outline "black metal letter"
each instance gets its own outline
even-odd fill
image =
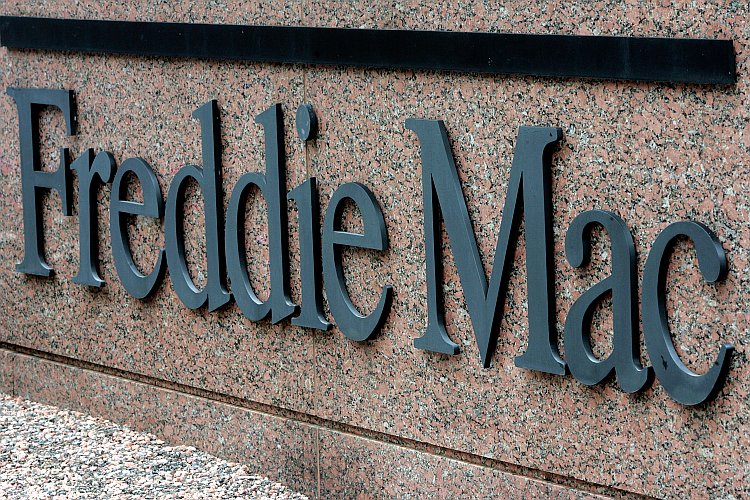
[[[297,312],[297,307],[290,298],[289,272],[288,223],[287,205],[285,193],[286,186],[283,119],[281,105],[276,104],[257,116],[255,121],[263,126],[265,139],[266,175],[253,172],[245,174],[239,179],[232,192],[227,214],[226,244],[228,272],[235,299],[246,317],[253,321],[258,321],[266,317],[270,310],[273,324],[277,323]],[[244,219],[245,207],[250,188],[256,186],[265,197],[268,213],[268,226],[271,288],[268,301],[264,302],[259,299],[253,290],[247,274],[247,266],[245,254],[245,230]]]
[[[151,295],[163,278],[165,267],[165,250],[161,249],[154,269],[147,276],[140,272],[133,260],[128,238],[126,220],[126,215],[137,215],[160,219],[164,210],[161,189],[153,171],[146,161],[140,158],[131,158],[124,161],[117,170],[112,186],[110,213],[110,228],[114,264],[119,278],[127,292],[137,298],[142,299]],[[142,187],[143,203],[127,200],[127,185],[124,181],[125,176],[132,172]],[[106,160],[114,162],[108,153],[100,153],[96,159],[105,154],[110,157]]]
[[[38,114],[43,106],[54,106],[62,111],[66,124],[67,134],[71,136],[76,134],[76,124],[74,94],[71,90],[25,89],[10,88],[6,91],[16,102],[19,119],[19,136],[24,228],[24,258],[16,267],[17,272],[48,277],[54,272],[44,257],[44,244],[41,190],[46,189],[57,191],[61,198],[63,215],[70,216],[72,211],[70,156],[67,148],[61,148],[59,168],[53,172],[42,172],[39,145],[39,133]]]
[[[209,311],[213,311],[228,303],[232,298],[225,285],[225,265],[222,215],[221,158],[221,132],[218,106],[216,100],[211,100],[196,110],[192,116],[200,121],[201,128],[203,168],[193,165],[186,165],[175,175],[169,189],[166,203],[165,228],[165,245],[170,278],[176,293],[185,306],[191,309],[197,309],[207,303]],[[198,289],[191,278],[186,264],[184,241],[184,198],[187,179],[192,177],[200,185],[204,200],[207,267],[207,283],[203,289]]]
[[[96,204],[97,199],[96,192],[99,183],[95,182],[97,176],[100,183],[110,183],[115,175],[115,160],[109,152],[102,152],[95,156],[93,149],[89,149],[72,163],[71,168],[77,173],[78,181],[79,205],[79,273],[72,278],[75,283],[94,287],[101,287],[105,284],[98,273],[98,212]]]
[[[731,344],[723,344],[715,363],[706,374],[700,375],[689,370],[681,361],[674,347],[668,324],[665,287],[671,251],[677,239],[684,236],[690,238],[694,244],[700,271],[707,282],[712,283],[725,279],[727,272],[726,257],[722,246],[715,234],[703,224],[692,221],[684,221],[671,224],[660,233],[653,245],[645,265],[643,283],[642,310],[646,348],[658,379],[669,395],[676,401],[685,405],[695,405],[700,404],[714,397],[723,386],[729,369],[734,348]]]
[[[572,306],[566,319],[564,337],[565,357],[571,372],[578,381],[587,385],[596,385],[615,372],[620,388],[629,393],[641,391],[653,381],[652,369],[642,367],[640,360],[638,330],[637,263],[635,246],[631,235],[624,221],[614,213],[600,210],[591,210],[581,214],[574,219],[566,234],[565,246],[567,259],[572,266],[578,268],[589,264],[591,248],[590,233],[593,226],[598,224],[604,227],[611,241],[611,275],[605,278],[582,294]],[[613,351],[607,359],[601,361],[593,354],[590,341],[591,322],[597,303],[611,291],[613,314]]]
[[[515,366],[560,375],[565,375],[565,362],[559,357],[555,332],[551,186],[549,176],[550,147],[562,138],[562,130],[558,128],[534,127],[520,127],[518,134],[489,288],[443,121],[408,119],[405,126],[416,132],[422,147],[423,189],[428,297],[428,323],[424,335],[413,342],[417,348],[448,354],[458,354],[459,346],[450,339],[444,326],[444,314],[440,286],[441,274],[439,222],[435,213],[436,205],[441,210],[455,259],[483,365],[489,367],[496,344],[497,330],[500,324],[521,212],[525,212],[529,338],[527,352],[515,358]]]
[[[392,296],[392,286],[386,285],[381,291],[378,304],[373,312],[365,316],[359,313],[348,295],[341,259],[341,246],[349,246],[384,251],[388,246],[387,231],[381,209],[375,197],[367,187],[359,183],[348,183],[342,185],[333,193],[326,212],[323,234],[323,261],[324,281],[330,310],[336,322],[346,337],[355,341],[362,341],[370,339],[383,323],[390,307]],[[358,207],[362,218],[363,235],[339,230],[345,199],[351,199]]]
[[[299,217],[300,267],[302,294],[302,301],[299,315],[291,319],[293,325],[323,330],[327,330],[332,326],[326,319],[323,311],[321,257],[320,247],[319,203],[315,176],[306,181],[288,193],[288,198],[295,201],[298,209]]]

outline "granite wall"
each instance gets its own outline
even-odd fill
[[[111,257],[108,186],[98,190],[100,270],[106,286],[98,290],[72,283],[78,267],[78,218],[62,216],[58,195],[46,198],[43,214],[47,259],[57,272],[52,278],[29,277],[14,270],[24,255],[18,117],[12,98],[0,97],[0,312],[0,390],[35,400],[87,411],[255,466],[268,475],[312,496],[490,495],[584,497],[594,495],[739,497],[750,491],[750,403],[747,354],[750,277],[750,104],[749,85],[750,7],[746,2],[551,1],[547,2],[430,1],[372,2],[285,0],[249,5],[244,2],[154,2],[5,0],[0,14],[72,18],[280,25],[396,28],[732,39],[737,53],[737,85],[710,86],[598,81],[120,57],[0,49],[0,86],[72,89],[76,92],[79,132],[67,138],[61,113],[43,112],[41,154],[45,168],[55,169],[63,145],[76,157],[88,148],[111,151],[117,160],[140,156],[154,168],[164,194],[180,166],[201,163],[200,129],[191,112],[216,98],[222,118],[224,200],[242,173],[264,170],[263,134],[253,117],[277,102],[284,110],[288,189],[315,175],[324,212],[335,188],[352,180],[368,185],[383,208],[390,244],[387,251],[345,251],[347,285],[358,308],[371,311],[384,284],[393,285],[393,305],[376,339],[356,344],[335,328],[326,332],[245,319],[236,304],[214,312],[185,309],[166,278],[154,296],[144,301],[130,297],[119,282]],[[524,237],[518,244],[495,356],[489,369],[482,367],[453,257],[444,234],[446,324],[462,353],[451,357],[413,348],[426,325],[426,283],[419,142],[403,122],[410,117],[444,120],[486,270],[491,270],[518,126],[527,125],[562,127],[565,136],[552,157],[557,316],[558,332],[573,301],[610,271],[610,253],[605,232],[595,231],[591,266],[574,270],[564,258],[564,233],[576,215],[593,207],[617,212],[629,225],[639,256],[639,277],[655,236],[672,221],[702,221],[718,235],[730,265],[727,279],[717,285],[703,282],[690,242],[679,243],[668,274],[668,308],[675,346],[686,366],[702,374],[711,366],[723,341],[737,348],[725,386],[712,402],[691,408],[672,401],[658,381],[639,395],[625,394],[612,379],[596,387],[515,367],[513,358],[525,349],[528,337]],[[254,195],[247,206],[248,275],[262,297],[268,296],[268,242],[263,199]],[[187,194],[186,253],[195,283],[206,283],[203,199],[194,185]],[[149,270],[164,243],[162,222],[137,217],[129,228],[136,264]],[[610,301],[605,301],[593,317],[593,352],[602,357],[612,350]],[[313,104],[321,126],[316,140],[304,144],[294,132],[294,112],[301,103]],[[299,231],[295,206],[289,206],[292,297],[300,298]],[[358,216],[349,210],[346,223],[357,228]]]

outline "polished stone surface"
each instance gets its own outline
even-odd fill
[[[8,351],[0,350],[0,392],[7,394],[13,394],[14,389],[13,384],[13,370],[15,362],[15,354]]]
[[[414,496],[417,491],[419,498],[446,498],[460,496],[466,498],[535,498],[578,499],[611,498],[499,471],[492,468],[466,464],[460,461],[403,447],[333,431],[323,430],[320,434],[320,498],[355,498],[372,496],[374,491],[381,498],[402,498]],[[383,468],[380,464],[393,464]]]
[[[118,160],[140,155],[153,165],[165,194],[173,174],[185,163],[200,163],[199,130],[189,113],[210,98],[217,98],[222,115],[225,195],[243,172],[263,170],[262,134],[252,118],[274,103],[283,103],[289,189],[315,174],[319,182],[323,213],[334,189],[344,182],[367,183],[383,207],[391,247],[384,252],[345,251],[347,284],[359,309],[370,311],[383,284],[394,285],[394,303],[380,336],[363,344],[350,343],[337,328],[325,333],[244,319],[236,304],[218,313],[185,310],[167,280],[153,299],[143,302],[129,298],[119,284],[110,258],[107,186],[99,192],[101,270],[107,287],[95,292],[71,283],[78,266],[77,217],[62,217],[56,194],[45,203],[44,218],[48,260],[59,273],[49,280],[25,277],[13,271],[23,249],[17,119],[12,99],[0,98],[0,179],[5,187],[0,200],[0,250],[4,256],[0,272],[1,341],[344,423],[364,433],[374,431],[593,483],[649,495],[741,496],[749,490],[750,385],[746,350],[750,304],[750,108],[749,81],[750,6],[727,0],[705,5],[681,0],[653,4],[636,1],[512,3],[476,1],[276,2],[257,6],[220,2],[214,5],[154,3],[143,9],[115,1],[32,3],[13,0],[0,5],[0,13],[85,18],[645,36],[734,39],[739,79],[735,86],[718,87],[247,64],[58,54],[0,49],[0,85],[75,89],[78,99],[80,134],[64,138],[59,115],[43,114],[42,157],[46,165],[56,165],[56,146],[66,145],[75,156],[88,147],[111,150]],[[738,348],[726,385],[714,402],[690,409],[673,402],[658,383],[638,396],[625,395],[612,381],[591,389],[568,377],[547,376],[515,368],[512,358],[525,350],[527,331],[523,236],[519,241],[495,356],[489,369],[482,368],[458,277],[446,238],[444,288],[448,330],[463,352],[454,358],[413,349],[426,323],[421,167],[417,137],[403,126],[408,118],[444,119],[486,270],[491,268],[518,126],[560,126],[566,134],[552,161],[558,332],[571,305],[585,290],[608,274],[610,254],[606,234],[595,232],[592,266],[579,271],[568,266],[562,245],[568,224],[582,211],[595,208],[616,211],[633,231],[641,271],[657,233],[674,220],[698,219],[717,232],[729,260],[729,278],[716,286],[702,283],[690,243],[681,243],[670,262],[668,305],[675,344],[684,362],[699,373],[708,369],[723,341]],[[262,291],[268,278],[264,204],[255,199],[248,210],[249,263],[253,283]],[[137,263],[148,268],[162,242],[162,223],[140,220],[130,227]],[[198,281],[203,280],[202,201],[194,192],[189,199],[188,256]],[[320,124],[319,138],[305,147],[294,134],[294,110],[305,101],[315,106]],[[611,310],[607,302],[594,316],[593,351],[602,357],[611,350]],[[296,211],[290,209],[293,295],[299,299]],[[102,394],[114,412],[128,405],[105,385]],[[87,388],[70,386],[69,401]],[[357,215],[349,212],[346,223],[357,228]],[[18,377],[24,385],[44,382]],[[345,470],[340,460],[330,470]]]
[[[247,464],[285,486],[313,497],[325,498],[364,495],[371,497],[404,497],[419,491],[421,496],[440,498],[458,495],[480,496],[497,495],[516,497],[542,496],[552,498],[604,498],[597,495],[493,469],[323,428],[153,386],[24,355],[18,355],[16,396],[53,405],[57,405],[120,422],[136,430],[152,433],[170,443],[193,446],[226,459]],[[393,467],[377,467],[383,463],[393,464]]]
[[[316,492],[316,447],[317,429],[293,420],[278,417],[145,384],[19,354],[17,358],[16,383],[16,395],[23,398],[67,408],[116,421],[137,430],[152,433],[172,444],[193,446],[226,459],[251,464],[264,474],[296,491],[311,495]]]

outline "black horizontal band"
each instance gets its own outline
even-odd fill
[[[253,26],[57,19],[2,16],[0,20],[0,45],[10,48],[146,56],[233,60],[256,62],[346,66],[414,70],[429,70],[597,79],[704,84],[731,84],[736,82],[735,50],[731,40],[552,35],[301,27]]]

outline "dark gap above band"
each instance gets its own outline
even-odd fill
[[[734,47],[731,40],[554,35],[297,27],[82,20],[1,16],[0,21],[0,45],[8,48],[144,56],[229,60],[290,64],[335,65],[356,67],[413,70],[430,70],[549,77],[701,84],[736,84],[736,67]]]

